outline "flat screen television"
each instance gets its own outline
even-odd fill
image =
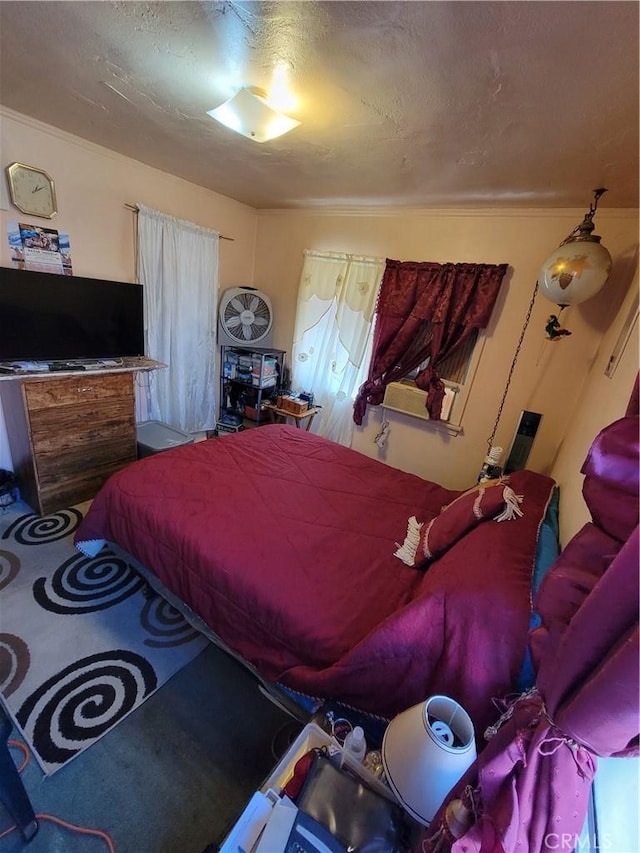
[[[65,361],[138,357],[144,355],[143,285],[0,267],[0,362],[31,361]]]

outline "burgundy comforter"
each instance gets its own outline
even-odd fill
[[[436,692],[451,695],[469,711],[479,731],[496,716],[491,700],[510,691],[524,656],[530,612],[530,587],[538,531],[554,484],[549,478],[527,471],[513,473],[509,484],[523,497],[524,517],[509,522],[483,521],[423,571],[406,566],[393,553],[405,536],[410,515],[428,521],[458,494],[302,430],[274,425],[174,449],[139,461],[113,476],[97,495],[75,538],[84,551],[88,539],[114,542],[150,570],[209,625],[216,635],[269,679],[314,697],[330,697],[386,718]]]

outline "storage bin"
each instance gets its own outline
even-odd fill
[[[340,748],[338,742],[320,727],[317,723],[311,722],[306,725],[273,770],[260,789],[264,794],[269,789],[280,791],[292,777],[296,762],[311,749],[324,747],[339,752]],[[360,762],[354,759],[350,754],[344,753],[342,761],[350,770],[370,787],[392,802],[396,802],[396,798],[388,785],[375,776]]]
[[[194,439],[189,434],[158,421],[151,420],[136,425],[138,458],[143,458],[168,449],[187,444],[193,443]]]
[[[303,400],[291,395],[285,395],[277,397],[277,404],[278,408],[296,415],[302,414],[308,410],[309,404],[307,400]]]

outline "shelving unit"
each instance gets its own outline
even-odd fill
[[[234,346],[223,345],[221,349],[220,368],[220,413],[218,421],[219,426],[226,420],[237,420],[240,426],[246,421],[252,426],[269,421],[269,414],[262,409],[264,401],[275,399],[281,383],[286,361],[286,351],[270,348]]]

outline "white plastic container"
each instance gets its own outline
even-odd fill
[[[260,789],[265,794],[270,788],[279,791],[284,787],[293,774],[296,762],[307,752],[311,749],[326,746],[330,754],[342,754],[342,762],[367,784],[388,800],[396,803],[396,798],[390,788],[366,769],[361,761],[357,760],[351,752],[345,752],[338,742],[314,722],[307,724],[265,781]]]
[[[352,731],[348,733],[345,739],[343,749],[346,754],[350,755],[353,759],[359,763],[363,762],[367,751],[366,742],[363,729],[359,726],[355,726]]]

